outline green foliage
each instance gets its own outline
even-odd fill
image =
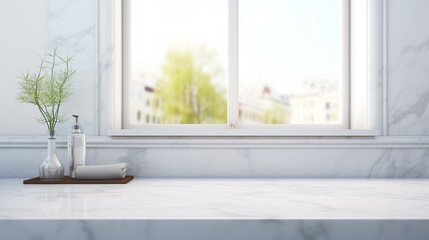
[[[282,124],[286,122],[286,116],[283,108],[281,105],[274,103],[269,107],[271,108],[266,109],[263,114],[264,122],[266,124]]]
[[[38,70],[32,73],[28,73],[24,74],[20,77],[21,81],[19,83],[21,91],[17,95],[17,97],[20,102],[33,104],[37,106],[42,116],[40,118],[36,118],[39,123],[46,124],[50,131],[55,130],[56,124],[65,120],[65,118],[59,114],[60,106],[72,94],[71,79],[75,72],[76,71],[69,66],[72,59],[73,58],[68,56],[64,58],[57,55],[57,50],[55,49],[53,53],[44,56],[41,60]]]
[[[196,124],[207,123],[226,123],[227,114],[227,107],[224,90],[218,88],[214,85],[213,80],[221,71],[214,62],[214,55],[202,47],[197,49],[173,49],[167,52],[162,70],[162,76],[155,87],[154,99],[161,99],[162,123]]]

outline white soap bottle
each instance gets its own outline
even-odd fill
[[[78,121],[78,115],[72,115],[75,119],[75,123],[72,128],[72,133],[68,135],[68,158],[70,174],[70,177],[75,178],[76,178],[76,167],[80,165],[85,165],[86,150],[86,146],[85,135],[82,131],[82,128]]]

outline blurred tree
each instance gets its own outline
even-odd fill
[[[227,113],[226,95],[224,90],[214,84],[214,79],[223,72],[214,61],[216,56],[203,47],[195,49],[171,49],[166,54],[162,70],[162,75],[155,88],[154,95],[154,99],[160,99],[160,105],[163,123],[186,124],[203,124],[226,123]]]
[[[269,107],[271,108],[266,109],[263,114],[264,122],[266,124],[281,124],[286,123],[286,114],[284,108],[279,104],[274,103]]]

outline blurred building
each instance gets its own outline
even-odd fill
[[[339,122],[339,94],[337,82],[319,80],[304,83],[293,95],[283,95],[275,94],[273,90],[268,86],[253,86],[247,89],[240,89],[239,100],[239,124],[326,124]],[[134,124],[162,124],[161,100],[154,97],[154,88],[139,82],[134,82],[130,89],[131,98],[129,103],[131,116],[130,122]],[[169,123],[174,125],[175,121],[169,121]]]
[[[129,104],[130,110],[130,123],[137,124],[160,124],[162,115],[161,110],[161,104],[160,99],[154,98],[154,88],[144,84],[140,82],[131,82],[130,93],[131,95]]]
[[[291,116],[291,124],[310,124],[312,123],[317,124],[335,123],[339,122],[339,91],[337,82],[318,80],[319,81],[306,82],[300,89],[290,96]]]
[[[243,124],[280,124],[289,123],[290,117],[289,119],[290,113],[289,100],[288,96],[283,95],[279,96],[273,93],[272,89],[268,86],[253,86],[252,88],[244,89],[240,92],[239,101],[239,122]]]

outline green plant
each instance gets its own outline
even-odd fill
[[[168,123],[193,124],[201,124],[226,123],[227,119],[227,103],[225,98],[226,94],[224,90],[214,84],[214,80],[222,71],[216,62],[215,53],[202,46],[199,47],[182,49],[173,48],[167,51],[162,68],[162,74],[155,88],[153,98],[151,102],[156,104],[152,107],[156,109],[159,101],[162,114],[162,123]]]
[[[65,117],[59,114],[61,104],[72,95],[71,79],[75,72],[75,70],[69,65],[73,57],[68,55],[64,58],[57,55],[57,48],[53,52],[48,54],[43,57],[37,71],[30,73],[28,71],[20,77],[21,81],[19,83],[21,91],[18,93],[17,97],[20,102],[35,104],[43,117],[35,118],[39,122],[47,125],[49,131],[54,131],[56,124],[65,120]]]

